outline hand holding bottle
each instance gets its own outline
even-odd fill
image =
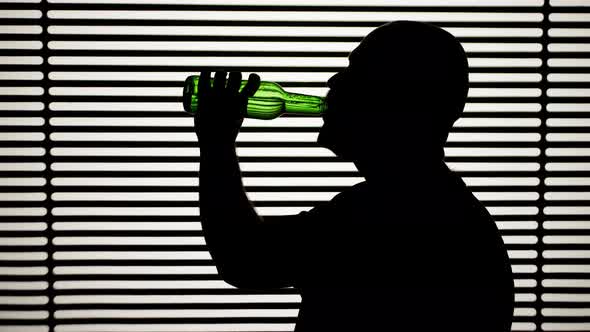
[[[216,146],[220,144],[230,144],[233,146],[245,115],[248,102],[248,98],[254,95],[260,84],[260,77],[256,74],[250,74],[248,81],[241,91],[239,90],[242,76],[240,72],[231,72],[226,80],[226,71],[216,71],[212,86],[210,80],[210,72],[206,71],[202,71],[198,83],[198,112],[196,112],[194,119],[195,130],[199,140],[200,148],[205,149]]]

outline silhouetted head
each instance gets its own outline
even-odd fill
[[[442,150],[450,129],[462,112],[468,89],[468,67],[466,55],[460,43],[448,32],[430,24],[407,21],[397,21],[380,26],[365,37],[357,48],[350,53],[348,67],[335,75],[328,81],[329,91],[327,97],[328,109],[324,116],[324,125],[320,131],[318,142],[343,158],[369,168],[380,163],[421,163],[443,159]]]

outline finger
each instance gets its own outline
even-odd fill
[[[206,93],[210,90],[211,86],[210,81],[210,71],[204,70],[205,71],[201,71],[201,74],[199,78],[198,85],[198,93]]]
[[[260,76],[254,73],[250,73],[247,84],[244,87],[241,92],[241,95],[245,97],[251,97],[258,89],[260,85]]]
[[[211,72],[207,70],[203,70],[202,72],[201,70],[201,75],[199,77],[199,84],[197,87],[197,92],[201,93],[204,92],[209,92],[210,89],[211,91]]]
[[[214,91],[220,92],[224,90],[225,89],[226,77],[226,72],[224,71],[216,71],[214,79],[213,88]]]
[[[231,72],[228,79],[227,84],[227,91],[231,93],[238,93],[241,81],[241,76],[242,78],[241,72]]]

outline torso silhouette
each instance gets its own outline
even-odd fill
[[[290,245],[293,250],[289,264],[294,264],[294,286],[301,291],[302,302],[295,331],[394,331],[510,331],[514,298],[512,274],[506,250],[493,219],[467,188],[461,178],[443,166],[438,174],[416,178],[408,177],[404,179],[405,184],[396,188],[393,184],[381,186],[362,182],[335,196],[331,201],[293,217],[292,237]]]

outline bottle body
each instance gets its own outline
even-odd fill
[[[273,82],[262,81],[259,88],[252,97],[248,98],[248,103],[245,117],[259,119],[273,119],[285,113],[312,115],[321,115],[326,109],[324,98],[315,96],[301,94],[291,93],[284,91],[281,86]],[[198,84],[199,76],[194,75],[187,77],[183,91],[183,106],[185,111],[192,113],[197,112],[198,106]],[[247,82],[246,80],[241,80],[240,92]]]

